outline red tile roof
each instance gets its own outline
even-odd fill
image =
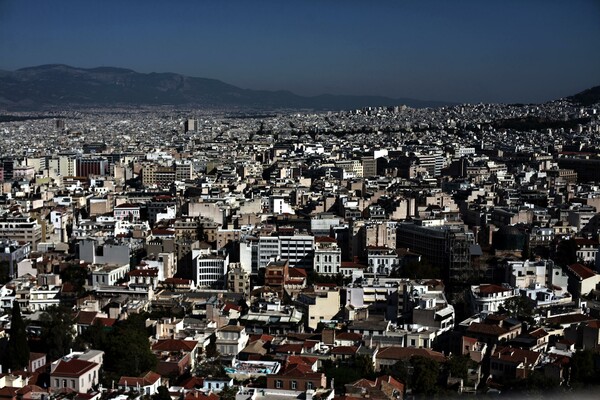
[[[534,351],[511,347],[503,347],[495,351],[492,356],[492,360],[496,359],[515,364],[527,363],[528,365],[535,364],[541,355],[540,353]]]
[[[283,344],[278,346],[277,345],[276,352],[279,353],[287,353],[291,354],[293,353],[298,354],[302,354],[303,344]]]
[[[594,271],[593,271],[587,267],[581,264],[576,263],[569,266],[568,267],[569,270],[583,280],[590,278],[596,275]]]
[[[152,371],[148,371],[144,376],[140,377],[132,377],[122,376],[119,381],[118,385],[126,385],[129,387],[135,387],[139,384],[141,386],[148,386],[152,385],[162,378],[160,375]]]
[[[72,359],[68,361],[60,360],[58,364],[51,373],[51,376],[79,377],[99,365],[92,362],[76,359]]]
[[[315,237],[315,242],[324,243],[337,243],[336,239],[331,237],[323,236],[319,236]]]
[[[335,338],[336,340],[347,341],[355,341],[353,342],[361,341],[363,337],[362,334],[358,333],[347,332],[344,332],[336,334]]]
[[[479,286],[479,292],[483,294],[489,294],[506,292],[511,290],[510,288],[506,288],[498,285],[492,284],[483,284]]]
[[[338,347],[333,347],[331,350],[331,354],[338,355],[354,355],[358,351],[358,347],[356,346],[336,346]]]
[[[167,339],[163,339],[165,340],[160,340],[152,346],[152,350],[157,351],[181,351],[190,352],[197,346],[198,342],[196,341],[187,340]]]
[[[378,359],[385,359],[398,360],[409,359],[414,356],[420,356],[432,359],[440,362],[444,362],[448,359],[441,353],[431,350],[423,348],[403,347],[382,347],[375,357]]]

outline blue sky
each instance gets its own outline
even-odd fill
[[[142,72],[172,72],[219,79],[244,88],[275,90],[283,89],[306,95],[327,93],[342,94],[367,94],[467,102],[540,102],[572,94],[600,83],[600,1],[501,0],[334,1],[269,1],[186,1],[85,0],[71,1],[0,0],[0,69],[12,70],[33,65],[60,63],[81,67],[114,66],[130,68]]]

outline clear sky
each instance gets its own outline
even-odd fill
[[[295,1],[289,0],[196,0],[144,1],[126,0],[0,0],[0,69],[10,70],[42,64],[58,63],[81,67],[113,66],[130,68],[142,72],[171,72],[218,79],[245,88],[275,90],[283,89],[306,95],[323,94],[366,94],[466,102],[540,102],[572,94],[600,83],[600,0],[439,0],[390,1],[316,0]]]

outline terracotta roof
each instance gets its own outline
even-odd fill
[[[506,292],[509,291],[513,291],[509,288],[508,288],[493,284],[483,284],[479,286],[479,292],[483,294],[489,294]]]
[[[492,336],[500,336],[508,332],[508,330],[504,328],[497,325],[481,323],[473,323],[467,328],[467,332],[469,333],[482,334]]]
[[[376,387],[381,387],[382,383],[384,382],[393,386],[402,393],[404,390],[404,384],[391,376],[387,375],[383,375],[385,376],[381,376],[376,379]]]
[[[534,351],[511,347],[504,347],[500,348],[493,353],[491,360],[498,359],[503,361],[512,363],[517,364],[525,363],[529,365],[535,364],[541,355],[540,353]]]
[[[51,376],[59,376],[78,377],[97,366],[99,364],[91,362],[77,359],[72,359],[68,361],[60,360],[58,364],[51,373]]]
[[[548,334],[546,331],[541,328],[539,328],[529,332],[529,335],[535,338],[541,338],[547,336]]]
[[[207,395],[199,391],[195,390],[189,392],[185,395],[184,400],[219,400],[219,396],[213,393]]]
[[[381,359],[401,360],[405,359],[409,359],[414,356],[420,356],[428,358],[441,362],[445,362],[446,358],[443,354],[435,351],[423,348],[403,347],[384,347],[377,353],[376,358]]]
[[[303,364],[311,367],[320,360],[316,357],[305,356],[297,355],[291,355],[287,357],[287,364]]]
[[[1,388],[0,389],[0,398],[16,398],[17,392],[20,388],[6,386]]]
[[[192,389],[198,387],[202,387],[204,383],[204,379],[200,377],[194,376],[187,378],[184,382],[182,382],[180,386],[181,386],[186,389]]]
[[[314,348],[316,346],[321,342],[317,340],[306,340],[303,345],[303,348],[308,349]]]
[[[356,263],[352,261],[342,261],[341,264],[341,268],[346,268],[363,269],[367,268],[367,266],[362,264]]]
[[[152,235],[167,236],[173,235],[175,234],[175,230],[173,229],[153,229],[152,231]]]
[[[337,243],[336,239],[331,237],[325,236],[319,236],[315,237],[315,242],[324,243]]]
[[[101,317],[96,319],[100,324],[101,325],[105,327],[112,327],[117,321],[116,319],[112,318],[105,318]]]
[[[226,325],[219,329],[219,331],[226,332],[242,332],[245,328],[244,326],[232,325]]]
[[[250,339],[248,340],[252,341],[261,340],[265,342],[270,342],[275,338],[271,335],[263,334],[254,334],[249,336]]]
[[[241,311],[241,306],[239,306],[233,303],[226,303],[223,309],[224,312],[227,312],[231,310]]]
[[[135,387],[139,384],[141,386],[148,386],[153,384],[160,380],[162,376],[152,371],[148,371],[144,376],[140,377],[132,377],[122,376],[119,381],[118,385],[127,385],[127,387]]]
[[[599,243],[596,241],[590,239],[582,238],[574,238],[575,242],[577,245],[578,246],[593,246],[598,247]]]
[[[561,325],[564,324],[570,324],[589,321],[595,318],[588,316],[584,314],[568,314],[566,315],[561,315],[553,317],[547,318],[545,322],[552,325],[557,324]]]
[[[319,379],[323,376],[323,372],[314,372],[309,365],[302,364],[293,364],[287,366],[284,371],[277,375],[288,377],[295,377],[307,379]]]
[[[139,204],[131,203],[122,203],[124,204],[117,205],[115,208],[121,209],[132,208],[140,208],[140,206]]]
[[[348,355],[354,355],[358,351],[358,347],[356,346],[336,346],[331,349],[331,354]]]
[[[302,354],[303,344],[283,344],[276,347],[276,352],[279,353],[291,353]]]
[[[353,341],[357,342],[362,340],[363,336],[359,333],[345,332],[341,332],[343,333],[336,334],[335,339],[338,340],[349,341]]]
[[[98,313],[94,311],[81,311],[76,315],[76,320],[78,324],[87,325],[92,325]]]
[[[569,266],[568,267],[569,270],[583,280],[590,278],[596,275],[594,271],[593,271],[587,267],[581,264],[576,263]]]
[[[152,350],[157,351],[185,351],[190,352],[197,346],[198,342],[196,341],[187,340],[167,339],[163,339],[165,340],[160,340],[152,346]]]
[[[585,325],[588,327],[596,329],[600,329],[600,320],[594,320],[589,322]]]
[[[303,268],[289,268],[289,274],[290,278],[305,278],[307,277],[307,273],[305,269]]]

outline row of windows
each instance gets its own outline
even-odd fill
[[[294,390],[298,389],[298,382],[294,380],[293,379],[290,383],[290,387],[293,391]],[[306,382],[306,390],[310,390],[314,389],[314,386],[313,382],[308,381],[310,382]],[[276,380],[275,384],[276,388],[282,388],[283,386],[283,381],[281,380]]]

